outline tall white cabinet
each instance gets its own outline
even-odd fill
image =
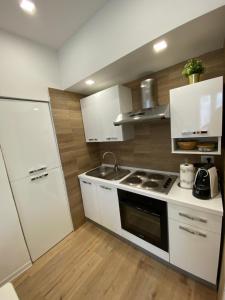
[[[124,141],[133,138],[134,136],[133,126],[131,125],[114,126],[113,122],[114,122],[119,114],[132,111],[132,101],[131,92],[129,88],[122,86],[117,85],[84,98],[80,100],[81,106],[82,115],[84,127],[85,132],[86,142],[107,142]]]
[[[16,276],[30,266],[31,262],[22,231],[14,201],[9,182],[1,150],[0,148],[0,218],[1,222],[0,231],[0,285],[6,282]]]
[[[73,229],[67,196],[62,170],[53,127],[48,103],[40,102],[9,100],[0,100],[0,142],[16,204],[27,245],[32,259],[34,261],[70,233]]]

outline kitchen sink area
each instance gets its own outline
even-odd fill
[[[104,166],[100,166],[86,173],[87,176],[89,176],[103,179],[108,180],[119,180],[128,175],[131,171],[127,169],[123,169],[112,167]]]

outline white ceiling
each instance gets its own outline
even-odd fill
[[[10,32],[57,49],[68,39],[104,5],[108,0],[34,0],[37,10],[35,15],[31,16],[22,11],[19,6],[20,0],[0,0],[0,28],[4,29]]]
[[[192,57],[196,57],[202,54],[218,49],[223,48],[225,37],[225,6],[222,7],[211,12],[183,25],[175,29],[154,41],[152,41],[94,74],[90,75],[89,78],[95,80],[95,84],[91,86],[86,86],[85,81],[87,78],[77,83],[68,89],[68,90],[81,93],[88,95],[116,84],[123,84],[136,79],[141,78],[152,73],[176,64]],[[165,39],[168,44],[168,48],[162,52],[156,54],[153,50],[153,44],[161,39]]]

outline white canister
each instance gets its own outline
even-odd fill
[[[180,187],[188,189],[192,189],[193,188],[195,173],[195,168],[193,164],[184,163],[186,164],[180,164]]]

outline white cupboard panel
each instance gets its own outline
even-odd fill
[[[90,181],[85,179],[80,179],[80,183],[82,196],[84,208],[85,216],[91,220],[99,224],[103,223],[101,221],[100,207],[99,202],[97,198],[96,191],[96,185]]]
[[[115,86],[99,92],[87,97],[80,100],[81,105],[82,115],[85,132],[86,142],[105,142],[122,141],[133,138],[134,134],[132,125],[114,126],[113,122],[115,121],[117,117],[120,113],[132,111],[132,98],[130,89],[126,87],[122,86]]]
[[[99,110],[101,107],[101,118],[103,126],[102,128],[103,134],[103,140],[106,141],[119,141],[123,140],[123,135],[122,126],[114,126],[113,123],[116,119],[120,111],[119,89],[114,87],[114,88],[107,89],[100,92],[96,94],[96,96],[99,100],[99,106],[100,104]]]
[[[1,150],[0,153],[0,218],[1,222],[0,231],[0,284],[10,280],[21,272],[28,267],[31,263],[29,254],[25,243],[14,201],[12,194],[3,160]]]
[[[59,166],[60,162],[51,118],[48,103],[12,100],[0,100],[0,118],[1,122],[0,131],[0,138],[2,149],[5,159],[10,180],[15,180],[28,176],[30,171],[42,168],[53,168]]]
[[[100,106],[99,104],[99,100],[96,95],[93,95],[80,100],[82,113],[83,122],[85,133],[85,137],[87,142],[98,142],[102,140],[102,135],[101,131],[102,127],[101,120],[101,115],[102,111]]]
[[[61,169],[60,168],[56,168],[43,173],[49,175],[32,181],[31,178],[25,178],[21,180],[13,182],[12,185],[14,195],[27,244],[33,261],[35,260],[64,238],[68,234],[73,231],[73,227],[65,187]]]
[[[117,189],[106,185],[107,184],[99,184],[101,185],[97,185],[97,198],[99,203],[101,214],[101,225],[118,234],[120,233],[121,229],[120,215],[119,206],[119,202],[117,193]]]
[[[217,77],[219,78],[210,79],[197,83],[170,90],[170,103],[171,125],[171,134],[172,138],[201,137],[217,137],[222,136],[222,114],[223,92],[223,77]]]
[[[194,275],[214,284],[216,284],[219,257],[220,245],[220,234],[214,233],[185,224],[169,219],[169,234],[170,256],[170,262],[176,266]]]

